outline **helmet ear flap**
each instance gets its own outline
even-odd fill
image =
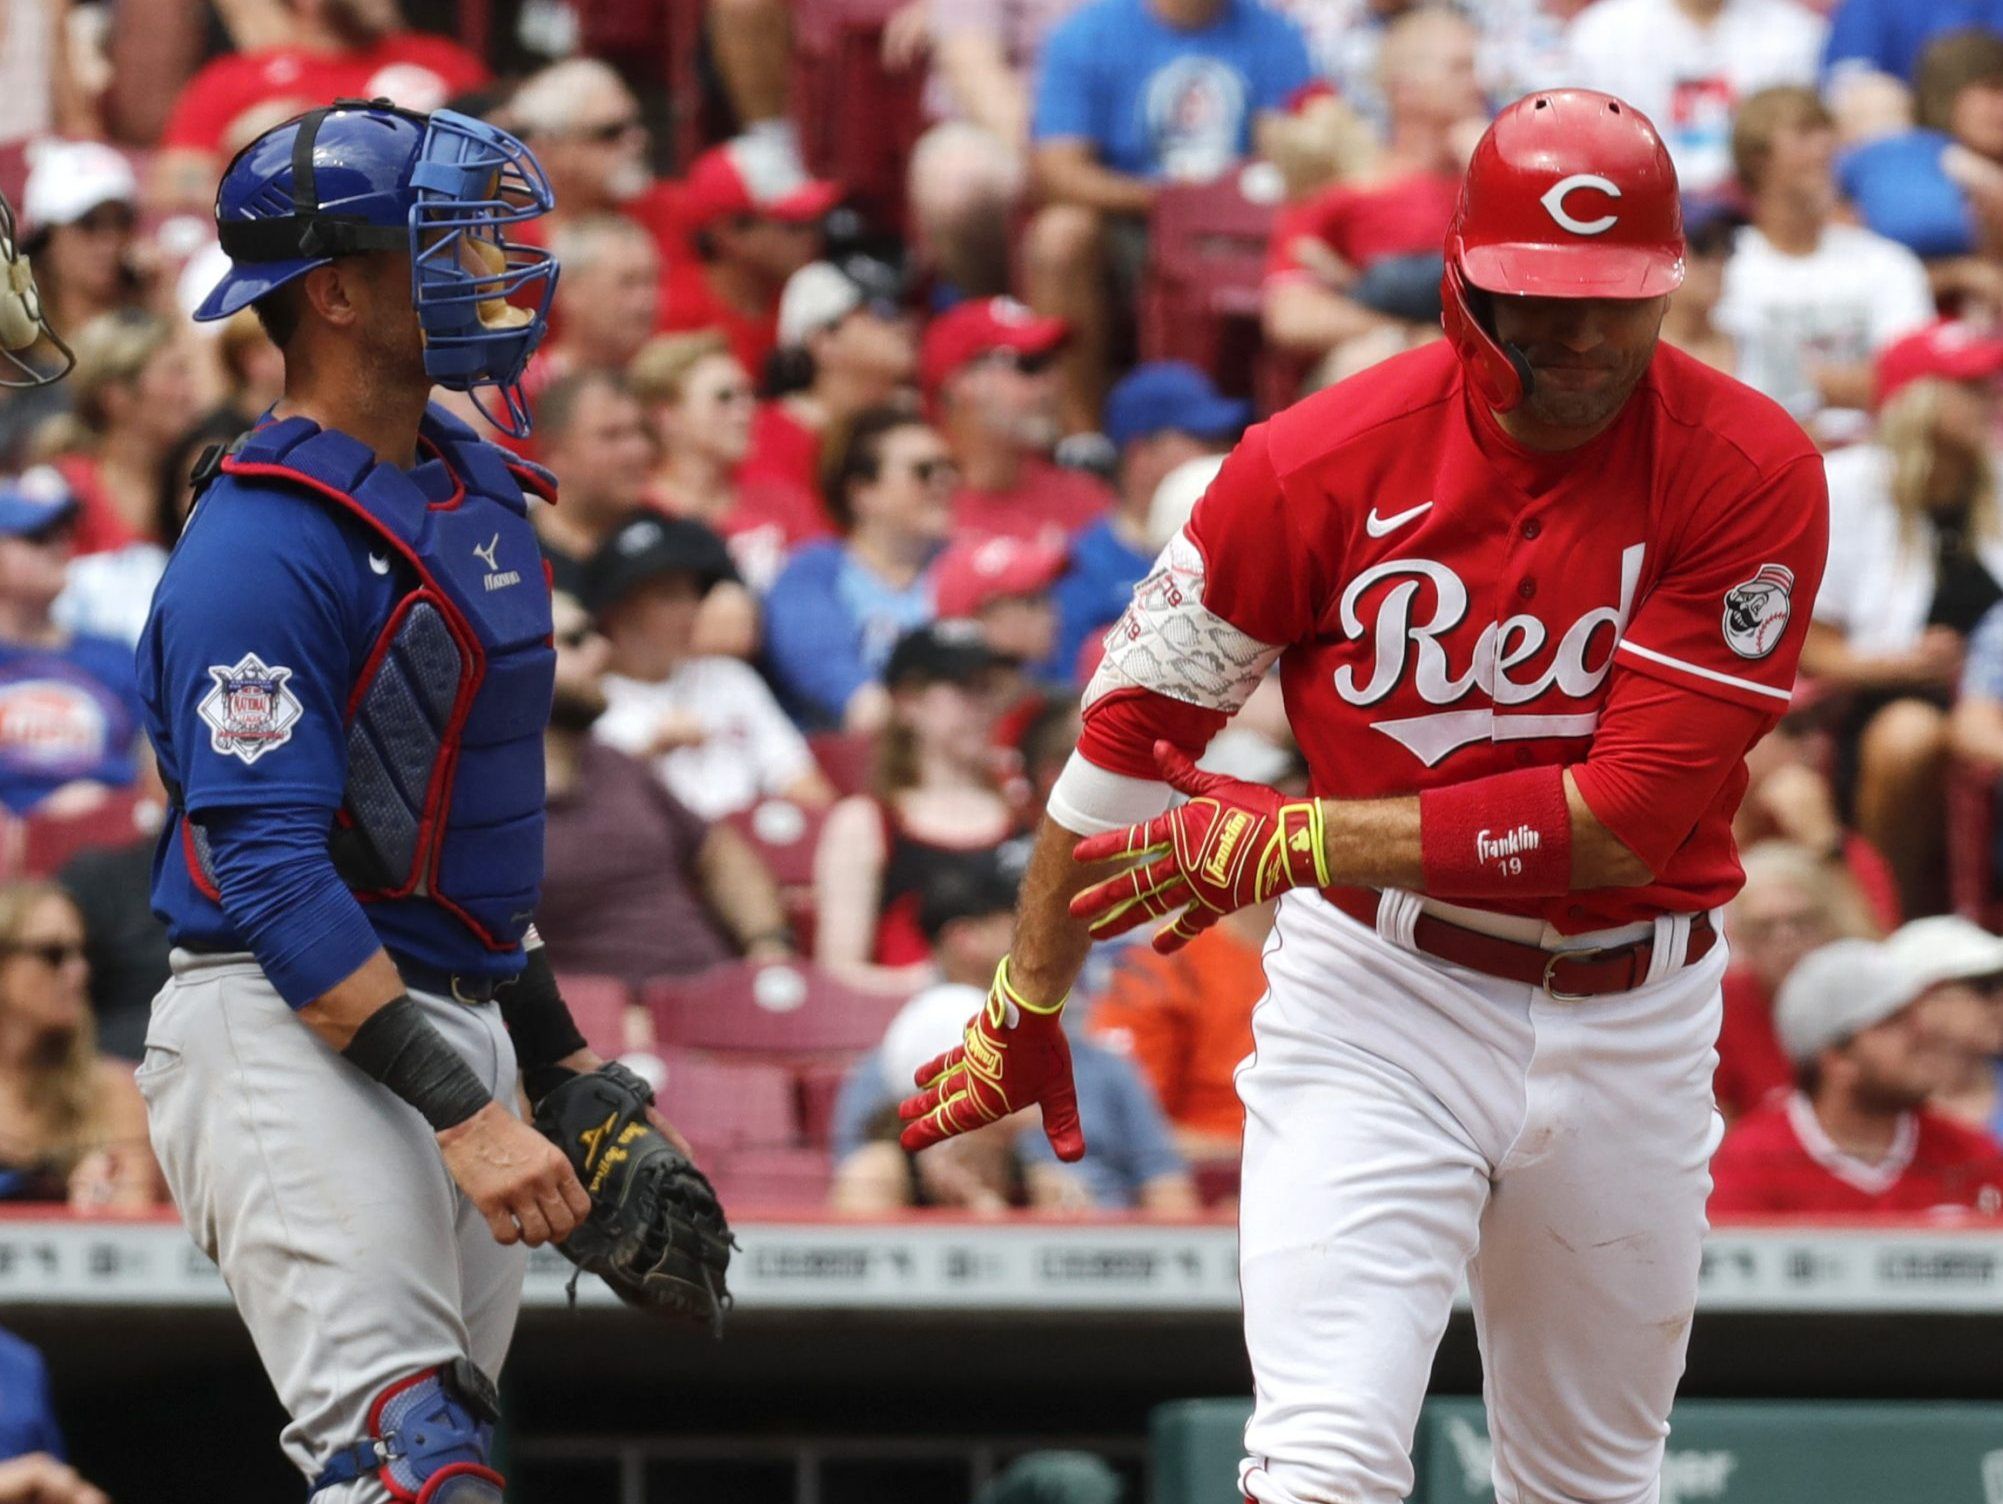
[[[1486,293],[1469,285],[1461,269],[1458,243],[1449,247],[1442,279],[1442,327],[1478,392],[1494,411],[1507,412],[1519,406],[1531,388],[1534,374],[1520,351],[1497,340],[1487,321]]]

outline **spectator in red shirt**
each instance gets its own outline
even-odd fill
[[[964,302],[934,320],[924,336],[919,369],[926,395],[960,467],[963,485],[955,497],[955,527],[962,534],[1038,539],[1061,547],[1073,533],[1096,521],[1113,499],[1108,487],[1086,475],[1056,466],[1046,457],[1058,437],[1057,406],[1060,392],[1053,360],[1070,332],[1063,320],[1038,316],[1012,299],[994,298]]]
[[[652,238],[636,223],[608,213],[566,223],[550,241],[563,270],[554,298],[553,340],[537,356],[545,361],[551,377],[585,369],[625,370],[655,329],[660,305],[660,257]]]
[[[913,324],[900,304],[901,277],[885,263],[854,256],[840,263],[814,262],[790,277],[780,299],[777,354],[765,373],[774,399],[761,405],[755,417],[744,478],[777,481],[821,497],[824,440],[848,429],[861,413],[895,402],[917,370],[917,340]]]
[[[162,134],[157,193],[167,203],[205,210],[224,157],[272,125],[339,97],[386,98],[413,110],[428,111],[489,81],[485,66],[474,54],[450,39],[406,30],[397,0],[279,0],[292,30],[287,43],[247,53],[227,55],[207,63],[185,86]]]
[[[1923,1213],[1954,1209],[2003,1212],[2003,1146],[1926,1105],[1947,1074],[1949,1056],[1921,1031],[1915,1003],[1921,980],[1877,942],[1851,939],[1832,942],[1803,959],[1780,989],[1776,1010],[1777,1032],[1797,1071],[1798,1090],[1747,1115],[1729,1130],[1713,1161],[1710,1213]]]
[[[646,408],[658,455],[647,489],[647,502],[668,513],[697,520],[725,538],[742,577],[755,591],[767,591],[794,547],[813,539],[832,536],[833,530],[814,491],[769,476],[744,474],[756,408],[753,384],[720,331],[660,335],[645,345],[628,370],[631,387]]]
[[[660,261],[664,307],[668,265],[691,254],[673,185],[655,179],[649,162],[650,142],[637,100],[616,71],[598,58],[573,56],[532,74],[510,97],[500,120],[531,146],[550,181],[556,202],[552,213],[515,230],[520,236],[554,236],[569,220],[620,214],[640,224],[653,237]]]
[[[1726,910],[1726,924],[1733,962],[1723,981],[1724,1010],[1714,1087],[1717,1106],[1730,1121],[1793,1087],[1794,1071],[1774,1031],[1772,1008],[1778,989],[1806,954],[1840,937],[1872,937],[1875,932],[1841,864],[1791,842],[1770,839],[1743,852],[1744,887]]]
[[[823,219],[843,195],[838,184],[808,178],[790,144],[773,132],[742,135],[702,154],[692,166],[683,188],[682,209],[696,255],[671,267],[661,326],[669,331],[721,327],[746,370],[761,374],[776,343],[780,294],[791,276],[820,255]]]
[[[1475,68],[1478,33],[1472,23],[1443,8],[1425,7],[1400,16],[1385,33],[1379,65],[1388,118],[1387,146],[1372,167],[1350,180],[1337,182],[1283,213],[1274,229],[1263,297],[1265,333],[1275,346],[1307,361],[1335,357],[1313,380],[1320,386],[1415,344],[1439,337],[1441,248],[1456,203],[1466,158],[1484,110]]]
[[[73,411],[56,419],[36,437],[36,448],[50,459],[75,493],[80,506],[74,549],[80,555],[120,548],[137,541],[158,540],[162,464],[198,415],[201,395],[188,339],[169,320],[148,312],[126,310],[100,315],[71,336],[78,364],[67,384]]]

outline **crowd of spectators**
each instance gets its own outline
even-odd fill
[[[1577,83],[1619,93],[1657,121],[1682,174],[1690,258],[1664,337],[1784,403],[1827,453],[1833,548],[1793,707],[1751,762],[1720,1048],[1719,1211],[1999,1209],[2003,1002],[1995,790],[2003,774],[2003,530],[1995,473],[2003,360],[2003,14],[1939,0],[884,0],[857,53],[818,44],[815,0],[677,0],[651,7],[366,0],[0,0],[0,170],[75,373],[0,403],[0,873],[33,873],[38,830],[97,820],[125,836],[62,847],[64,884],[0,890],[0,1194],[124,1207],[157,1195],[127,1069],[165,953],[146,911],[147,822],[103,818],[161,799],[135,721],[129,647],[190,500],[193,457],[248,427],[279,394],[282,369],[254,316],[191,324],[218,264],[206,207],[228,155],[270,123],[341,94],[473,111],[521,133],[549,172],[559,207],[533,229],[564,262],[551,333],[527,375],[535,458],[558,472],[562,502],[535,512],[558,595],[559,686],[546,748],[551,820],[542,928],[559,969],[634,998],[728,965],[800,969],[897,1014],[877,1048],[847,1057],[830,1120],[805,1127],[838,1208],[1187,1207],[1229,1200],[1240,1124],[1231,1071],[1248,1052],[1269,912],[1235,915],[1172,959],[1132,946],[1095,957],[1071,1011],[1090,1160],[1059,1165],[1032,1122],[1008,1121],[915,1164],[898,1150],[886,1108],[988,980],[1028,839],[1077,729],[1076,700],[1128,595],[1258,410],[1438,337],[1441,244],[1467,154],[1498,103],[1531,88]],[[1150,347],[1159,213],[1198,189],[1229,192],[1267,227],[1213,361]],[[1271,685],[1217,741],[1215,764],[1283,784],[1302,772]],[[803,78],[844,70],[838,122],[809,122]],[[619,1026],[626,1045],[673,1054],[637,1001]]]

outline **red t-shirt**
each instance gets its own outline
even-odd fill
[[[1722,905],[1743,880],[1729,826],[1747,783],[1741,754],[1786,708],[1827,546],[1827,500],[1820,455],[1777,404],[1665,345],[1613,426],[1582,448],[1555,455],[1517,447],[1467,388],[1451,346],[1439,341],[1310,397],[1247,434],[1117,624],[1087,695],[1082,755],[1115,774],[1154,779],[1150,728],[1128,710],[1135,698],[1220,725],[1278,659],[1289,718],[1319,797],[1391,798],[1534,766],[1567,766],[1593,811],[1660,872],[1647,886],[1480,900],[1491,911],[1540,917],[1569,934]]]
[[[748,452],[738,471],[739,482],[768,481],[802,490],[818,499],[820,495],[820,435],[797,419],[783,401],[761,402],[754,415]]]
[[[103,487],[97,462],[88,456],[72,455],[55,459],[54,467],[67,483],[77,502],[76,524],[73,536],[73,553],[78,556],[116,550],[147,539],[128,523],[115,502]]]
[[[1988,1136],[1924,1107],[1902,1118],[1891,1152],[1882,1162],[1870,1166],[1843,1153],[1827,1138],[1806,1098],[1796,1093],[1752,1112],[1729,1129],[1711,1165],[1714,1187],[1708,1210],[1713,1215],[1736,1213],[1920,1213],[1948,1209],[1970,1209],[1990,1215],[2003,1210],[2003,1148]]]
[[[1297,241],[1321,241],[1358,272],[1387,257],[1439,252],[1457,204],[1461,174],[1415,173],[1368,185],[1335,185],[1281,213],[1270,237],[1267,278],[1304,273],[1309,269],[1299,255]]]
[[[1770,997],[1754,972],[1742,967],[1732,967],[1723,978],[1723,1021],[1717,1046],[1719,1061],[1714,1077],[1714,1094],[1720,1110],[1729,1118],[1737,1118],[1794,1088],[1794,1071],[1774,1032]]]
[[[756,382],[762,379],[768,357],[777,344],[777,300],[761,314],[745,314],[723,301],[712,286],[705,263],[688,255],[665,259],[659,327],[662,332],[681,332],[715,328],[725,335],[733,353]]]
[[[1098,520],[1114,500],[1111,491],[1098,480],[1031,455],[1023,460],[1015,486],[1003,492],[963,487],[954,496],[955,537],[986,538],[1000,536],[1063,547],[1074,534]]]
[[[364,49],[325,53],[289,46],[218,57],[199,70],[183,89],[162,133],[161,147],[220,152],[233,124],[247,111],[262,106],[282,106],[269,123],[340,98],[389,97],[401,106],[428,113],[456,95],[484,84],[490,77],[479,57],[446,37],[408,31],[389,34]]]

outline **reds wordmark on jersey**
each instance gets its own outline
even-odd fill
[[[1770,400],[1664,345],[1612,427],[1581,448],[1550,455],[1518,447],[1467,390],[1451,348],[1436,342],[1317,394],[1249,432],[1108,636],[1108,653],[1086,696],[1087,711],[1119,690],[1146,690],[1214,711],[1234,712],[1277,657],[1290,718],[1318,795],[1340,799],[1399,795],[1533,765],[1584,762],[1611,692],[1632,674],[1689,692],[1692,715],[1717,702],[1775,718],[1786,708],[1828,541],[1822,462],[1802,430]],[[1739,884],[1728,824],[1745,787],[1742,767],[1728,780],[1653,886],[1494,906],[1543,915],[1568,933],[1721,903]],[[1151,768],[1119,765],[1110,771],[1151,777]]]

